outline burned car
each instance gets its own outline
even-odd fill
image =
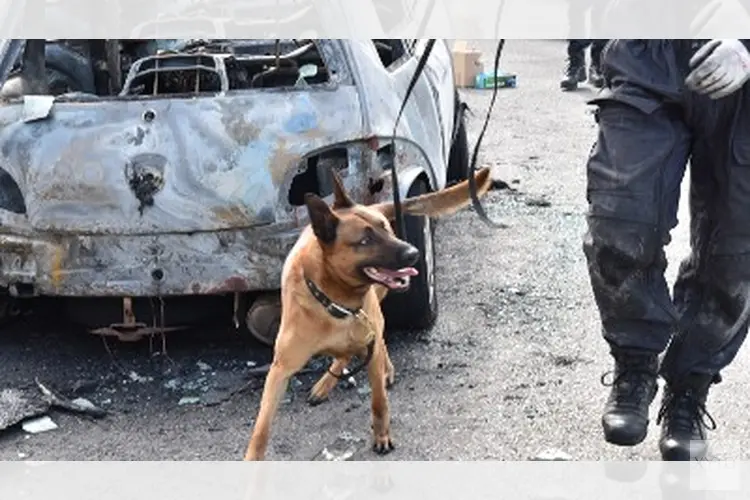
[[[465,129],[459,114],[450,50],[444,40],[436,43],[398,124],[395,141],[391,140],[398,111],[423,49],[425,40],[219,40],[203,39],[137,40],[38,40],[0,39],[0,285],[4,318],[17,314],[21,305],[36,301],[56,303],[68,317],[99,333],[117,335],[126,340],[160,330],[185,327],[221,314],[268,344],[273,334],[258,331],[273,328],[273,313],[258,321],[251,314],[256,303],[275,309],[283,261],[307,220],[303,199],[309,191],[331,199],[334,169],[358,203],[372,203],[391,200],[390,168],[397,168],[402,198],[438,189],[466,177],[468,154]],[[420,273],[406,293],[390,296],[384,305],[389,326],[398,329],[428,329],[437,315],[432,221],[426,218],[406,217],[406,237],[421,250]]]

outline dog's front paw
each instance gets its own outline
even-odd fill
[[[327,401],[329,396],[326,394],[317,394],[311,391],[307,398],[307,403],[311,406],[317,406]]]
[[[379,436],[376,435],[374,438],[373,451],[379,455],[386,455],[390,453],[395,448],[389,434],[384,434]]]
[[[312,387],[307,399],[307,403],[312,406],[316,406],[327,401],[331,392],[336,385],[337,379],[327,373]]]
[[[307,399],[307,403],[311,406],[316,406],[321,404],[327,401],[332,388],[323,380],[321,380],[313,387],[309,394]]]

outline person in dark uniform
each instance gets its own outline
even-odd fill
[[[614,359],[611,387],[602,418],[605,440],[616,445],[633,446],[646,439],[650,404],[656,395],[658,374],[665,379],[665,390],[656,422],[661,424],[659,447],[663,460],[696,460],[704,457],[707,450],[705,430],[716,427],[705,407],[710,386],[721,381],[720,372],[733,360],[747,334],[746,311],[750,298],[750,88],[750,40],[612,40],[604,55],[601,67],[606,86],[591,103],[597,105],[598,136],[587,162],[588,227],[583,247],[606,341]],[[670,241],[670,230],[676,226],[681,182],[689,161],[691,171],[690,209],[691,255],[681,263],[672,299],[664,275],[667,264],[663,247]],[[661,364],[657,356],[667,350]]]
[[[567,46],[567,58],[564,73],[564,77],[560,84],[562,90],[567,91],[571,91],[577,89],[579,83],[587,81],[586,62],[585,51],[590,45],[590,61],[588,75],[588,80],[594,87],[601,88],[604,83],[600,69],[600,61],[602,52],[607,40],[605,39],[569,39]]]

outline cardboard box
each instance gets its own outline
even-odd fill
[[[474,87],[477,75],[483,72],[483,65],[480,61],[482,53],[475,48],[469,46],[468,41],[456,41],[452,50],[454,77],[454,82],[457,87]]]

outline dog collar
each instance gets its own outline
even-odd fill
[[[309,278],[305,277],[305,281],[312,295],[326,310],[330,315],[338,319],[343,319],[352,316],[356,316],[360,309],[351,309],[335,303],[323,292]]]

